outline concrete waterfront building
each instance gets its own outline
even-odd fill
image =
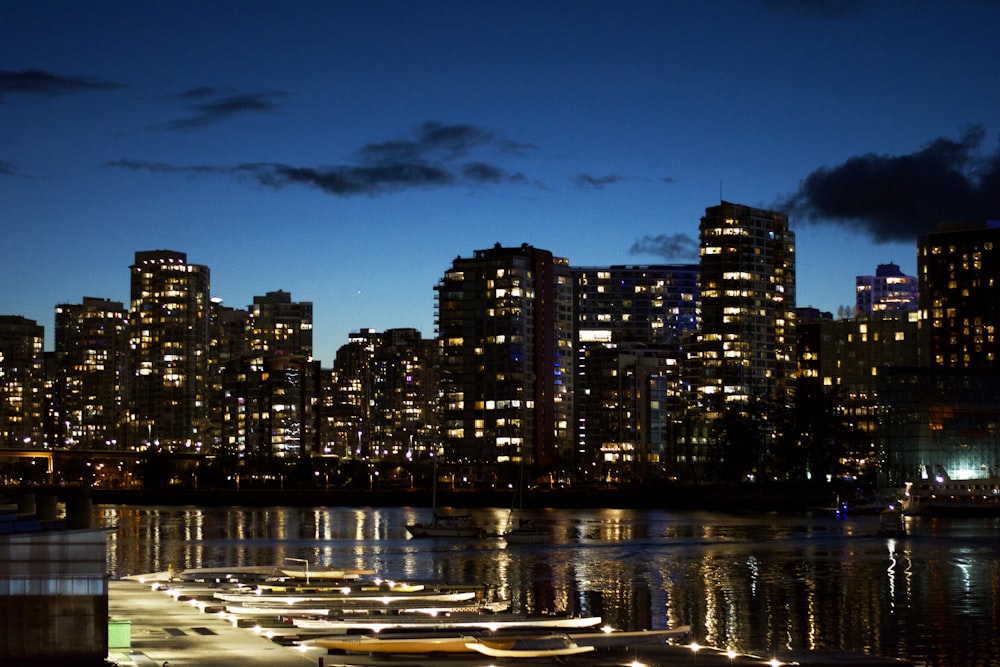
[[[209,368],[211,303],[210,294],[210,271],[207,266],[188,263],[186,253],[168,250],[136,251],[135,262],[131,267],[129,324],[134,376],[132,407],[135,444],[150,442],[169,449],[198,448],[209,429],[208,394],[209,386],[207,374]]]
[[[528,471],[551,472],[573,461],[573,432],[571,425],[573,406],[573,285],[567,260],[532,246],[502,247],[499,243],[490,249],[476,250],[471,258],[456,258],[436,287],[438,339],[440,347],[441,429],[445,455],[450,459],[487,467],[523,463]]]
[[[918,310],[918,282],[916,277],[903,274],[898,265],[891,263],[877,265],[875,276],[856,276],[856,294],[855,317],[867,318],[886,313],[903,313]]]
[[[18,493],[17,503],[0,500],[0,663],[6,667],[52,667],[71,664],[84,667],[106,665],[109,641],[107,553],[107,530],[90,528],[91,503],[84,494],[70,494],[66,501],[66,520],[56,520],[56,490],[39,488],[38,492],[25,486]]]
[[[44,328],[35,321],[19,316],[0,316],[0,447],[29,449],[43,447],[45,438],[43,409],[44,369]]]
[[[131,368],[129,362],[128,312],[122,302],[85,296],[80,304],[60,304],[55,307],[55,338],[57,399],[52,402],[50,410],[54,431],[53,444],[57,446],[90,449],[119,449],[127,446],[129,421],[127,398],[131,392]]]
[[[669,472],[675,457],[673,450],[674,424],[682,412],[685,389],[680,371],[684,358],[681,340],[698,329],[698,268],[697,264],[571,268],[574,284],[576,366],[575,370],[574,427],[578,471],[585,478],[615,483],[625,480],[640,480],[656,470]]]

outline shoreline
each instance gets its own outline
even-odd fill
[[[654,488],[557,490],[525,492],[520,507],[526,509],[640,509],[772,512],[832,511],[837,490],[828,485],[761,485],[711,486],[665,486]],[[92,504],[109,505],[224,506],[351,507],[432,507],[432,491],[425,489],[388,489],[384,490],[334,489],[249,489],[233,490],[176,488],[157,490],[90,490]],[[437,507],[464,508],[510,507],[514,499],[512,491],[454,490],[437,490]]]

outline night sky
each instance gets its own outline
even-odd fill
[[[212,269],[212,295],[237,308],[274,289],[315,304],[315,356],[328,366],[350,331],[410,326],[434,336],[434,286],[454,259],[491,246],[530,243],[580,266],[696,262],[699,218],[720,199],[787,212],[797,236],[798,305],[833,311],[853,303],[855,275],[872,275],[878,263],[895,262],[909,275],[916,274],[915,237],[945,221],[1000,217],[1000,2],[981,0],[504,1],[274,2],[0,0],[0,217],[3,233],[0,314],[23,315],[45,325],[50,350],[55,305],[91,296],[129,302],[129,270],[137,250],[172,249]]]

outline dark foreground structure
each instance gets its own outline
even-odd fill
[[[45,667],[71,664],[75,667],[106,664],[108,649],[108,578],[106,572],[106,534],[104,530],[90,528],[90,500],[80,494],[68,502],[66,519],[56,519],[56,498],[52,494],[40,496],[26,491],[9,502],[0,503],[0,657],[0,662],[6,667]]]

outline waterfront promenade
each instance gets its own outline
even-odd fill
[[[131,649],[112,649],[108,658],[121,667],[213,667],[341,667],[393,664],[408,667],[429,667],[445,663],[459,667],[535,667],[563,664],[553,659],[509,659],[505,661],[476,655],[466,657],[329,655],[322,649],[285,645],[271,640],[252,628],[235,626],[212,613],[206,613],[185,601],[177,600],[163,592],[153,591],[149,585],[129,580],[110,581],[109,600],[109,618],[131,621]],[[859,665],[865,667],[900,667],[908,663],[854,654],[832,653],[765,656],[729,656],[725,652],[707,647],[694,651],[687,645],[640,646],[626,651],[573,656],[571,662],[582,667],[608,667],[628,664],[652,667],[669,665],[709,667],[756,666],[760,667],[781,664],[798,664],[804,667],[842,667],[846,665]],[[286,632],[295,632],[290,625]]]

